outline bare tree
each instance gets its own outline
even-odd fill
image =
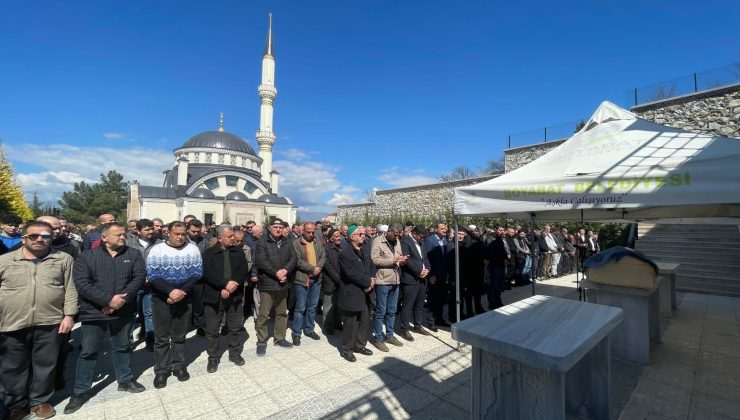
[[[483,170],[479,175],[490,175],[504,173],[505,169],[505,162],[503,157],[489,160],[486,166]]]
[[[455,168],[450,172],[439,177],[439,180],[444,182],[449,181],[465,179],[474,177],[478,175],[475,171],[468,167],[464,166],[460,166]]]
[[[676,88],[675,84],[670,85],[666,85],[663,83],[659,83],[654,89],[651,95],[649,96],[648,101],[649,102],[657,101],[670,98],[676,95]]]
[[[363,191],[363,197],[366,202],[375,202],[376,188],[369,188]]]

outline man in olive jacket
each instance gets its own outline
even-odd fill
[[[266,345],[268,338],[268,330],[267,323],[271,309],[275,306],[274,344],[286,348],[294,347],[285,338],[287,327],[287,301],[290,285],[289,280],[296,268],[296,257],[289,239],[283,237],[283,223],[281,219],[275,218],[269,228],[269,232],[256,243],[255,255],[258,272],[258,289],[260,293],[260,305],[258,317],[256,322],[257,338],[257,356],[264,356],[266,352]]]
[[[207,369],[209,373],[216,372],[221,357],[218,352],[221,321],[225,315],[228,334],[228,341],[229,361],[241,367],[245,362],[241,355],[244,347],[240,335],[240,330],[243,325],[243,286],[248,274],[248,266],[246,258],[241,248],[233,246],[234,240],[233,228],[228,225],[220,225],[217,229],[218,243],[214,246],[206,249],[202,256],[203,262],[203,293],[202,297],[206,324],[206,330],[208,362]]]
[[[307,221],[303,226],[301,237],[292,242],[294,252],[296,256],[296,262],[297,268],[295,272],[293,288],[296,301],[294,311],[292,340],[294,345],[300,345],[302,330],[306,336],[319,341],[319,335],[314,331],[316,310],[321,290],[321,274],[326,261],[326,256],[324,248],[315,237],[316,224]]]

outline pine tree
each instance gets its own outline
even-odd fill
[[[111,169],[107,174],[100,174],[101,179],[100,183],[89,184],[83,181],[74,184],[74,190],[64,192],[60,201],[61,212],[74,223],[94,223],[99,216],[106,213],[114,215],[118,219],[125,214],[127,202],[127,195],[128,183],[123,181],[123,175]]]
[[[37,193],[35,191],[33,197],[32,201],[31,206],[30,208],[33,214],[33,217],[38,217],[44,214],[49,214],[44,212]]]
[[[33,215],[26,201],[21,187],[14,178],[12,166],[5,158],[4,151],[0,143],[0,214],[12,214],[19,217],[22,221],[28,221],[33,219]]]

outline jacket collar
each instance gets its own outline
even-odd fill
[[[14,261],[18,261],[25,260],[29,261],[32,259],[27,258],[23,253],[23,247],[11,252]],[[39,259],[42,260],[53,259],[58,259],[61,255],[59,251],[55,251],[50,249],[49,253],[45,256]]]

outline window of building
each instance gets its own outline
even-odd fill
[[[238,181],[238,177],[234,176],[227,176],[225,177],[226,185],[229,186],[234,187],[236,186]]]
[[[249,193],[250,194],[254,193],[257,189],[257,186],[252,183],[253,182],[247,181],[244,186],[243,189],[245,191]]]
[[[214,224],[214,214],[210,213],[205,213],[204,216],[204,222],[206,226],[210,226],[213,222]]]
[[[222,154],[218,154],[218,163],[223,164],[224,162],[224,155]]]
[[[219,183],[218,178],[210,178],[204,182],[205,186],[210,190],[214,190],[218,188],[219,187]]]

